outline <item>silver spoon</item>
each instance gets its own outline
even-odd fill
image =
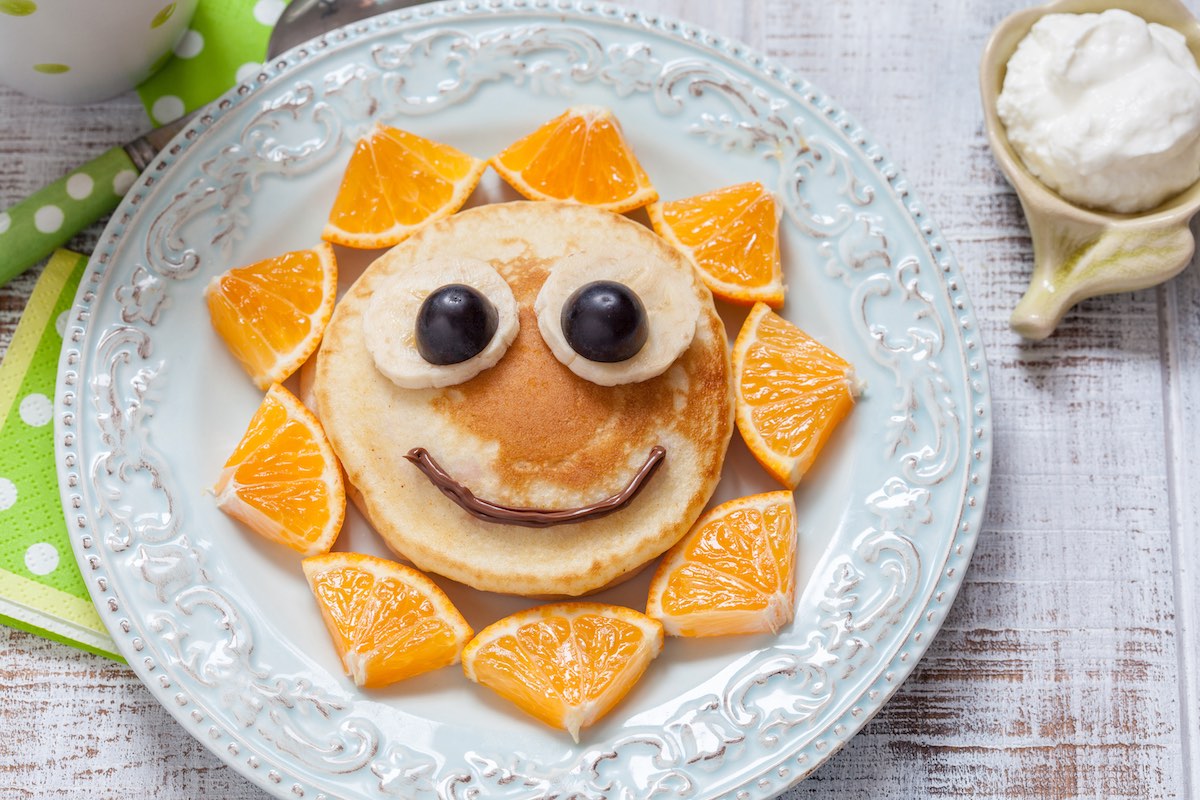
[[[198,111],[164,125],[122,146],[114,147],[71,173],[86,172],[97,188],[83,200],[70,199],[67,189],[67,176],[44,188],[0,214],[0,286],[47,256],[79,231],[113,211],[136,177],[179,132],[192,121]],[[269,39],[267,59],[272,59],[295,46],[333,29],[367,17],[419,4],[420,0],[294,0],[280,16]],[[46,206],[54,206],[63,212],[63,222],[52,232],[37,229],[36,212]]]

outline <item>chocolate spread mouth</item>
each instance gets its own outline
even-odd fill
[[[529,527],[541,527],[580,522],[605,516],[623,508],[633,500],[662,464],[666,454],[665,447],[658,445],[652,447],[645,462],[622,490],[598,502],[576,508],[559,510],[509,507],[478,498],[464,485],[453,478],[433,458],[425,448],[415,447],[405,455],[406,459],[415,464],[438,489],[470,514],[484,521]]]

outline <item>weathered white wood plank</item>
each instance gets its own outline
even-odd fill
[[[0,782],[0,796],[8,800],[41,800],[49,798],[78,798],[86,789],[86,796],[100,798],[224,798],[228,800],[263,800],[267,796],[220,762],[187,733],[164,710],[127,667],[25,634],[0,628]]]
[[[986,34],[1019,0],[880,3],[867,0],[799,4],[785,0],[698,4],[680,0],[634,0],[628,4],[677,16],[761,48],[814,81],[866,126],[902,168],[963,267],[987,347],[993,384],[996,458],[986,524],[962,593],[918,671],[866,730],[787,798],[1088,797],[1184,797],[1198,794],[1200,611],[1199,489],[1200,412],[1200,272],[1194,267],[1166,288],[1088,301],[1048,343],[1026,345],[1008,331],[1006,317],[1025,287],[1031,263],[1028,237],[1015,198],[998,174],[982,134],[974,72]],[[267,797],[192,740],[124,667],[5,629],[0,632],[0,798],[139,797],[262,800]],[[50,107],[0,89],[0,207],[13,202],[92,155],[139,132],[145,118],[133,97],[83,109]],[[6,346],[32,275],[0,289],[0,350]],[[74,243],[87,250],[98,230]]]
[[[1200,498],[1200,356],[1200,268],[1193,266],[1159,291],[1164,357],[1164,386],[1166,401],[1166,444],[1175,553],[1175,585],[1180,642],[1179,678],[1183,716],[1183,751],[1192,798],[1200,797]],[[1193,235],[1199,227],[1193,224]]]

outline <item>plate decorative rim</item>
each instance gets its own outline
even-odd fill
[[[664,16],[586,0],[452,0],[385,14],[332,32],[266,63],[260,72],[224,95],[180,133],[145,172],[116,211],[80,284],[60,358],[54,420],[60,491],[73,547],[93,600],[123,653],[144,684],[187,730],[239,773],[279,797],[326,797],[326,791],[306,778],[312,764],[289,768],[289,742],[267,738],[242,750],[239,729],[216,717],[148,649],[140,624],[129,621],[113,577],[81,484],[88,480],[83,426],[96,398],[84,398],[89,321],[117,247],[162,173],[226,114],[299,66],[375,34],[434,23],[486,19],[499,25],[530,18],[551,19],[562,27],[614,22],[676,42],[756,76],[742,87],[717,67],[663,64],[635,46],[609,54],[607,81],[619,95],[656,90],[656,102],[669,104],[685,93],[721,92],[757,125],[706,114],[692,131],[726,148],[777,147],[781,172],[779,191],[790,219],[806,233],[825,242],[825,276],[851,289],[851,309],[862,312],[861,334],[874,359],[898,377],[915,363],[922,372],[911,403],[928,415],[936,440],[900,453],[898,448],[925,434],[912,415],[894,414],[893,453],[899,453],[898,474],[865,499],[878,522],[859,534],[848,557],[819,565],[813,581],[829,578],[818,601],[824,631],[810,650],[777,651],[731,676],[723,697],[715,697],[714,725],[653,735],[628,733],[620,741],[594,746],[568,769],[547,778],[538,766],[481,759],[467,776],[434,781],[439,768],[399,742],[385,749],[356,719],[342,719],[341,729],[362,751],[330,755],[327,764],[371,769],[380,795],[472,798],[481,792],[515,798],[576,797],[723,796],[747,800],[775,795],[800,781],[846,742],[882,707],[914,668],[939,628],[961,584],[983,520],[992,453],[990,397],[982,343],[961,275],[940,234],[897,170],[868,135],[838,105],[789,70],[737,41]],[[150,253],[124,290],[130,326],[104,338],[114,362],[149,348],[139,323],[153,325],[163,307],[162,288]],[[884,237],[853,209],[868,206],[876,192],[886,192],[906,214],[929,262],[914,258],[893,263]],[[952,478],[962,500],[944,553],[925,562],[911,535],[930,523],[929,492]],[[662,763],[679,764],[636,793],[603,772],[625,746],[655,749]],[[838,696],[833,666],[845,658],[843,673],[855,671],[854,655],[877,644],[889,654],[870,666],[873,679],[852,698]],[[783,757],[757,755],[714,794],[697,785],[696,775],[740,758],[752,732],[759,746],[777,746]],[[845,214],[808,213],[801,187],[806,180],[837,182],[849,203]],[[930,326],[898,333],[870,324],[868,309],[883,301],[911,307],[913,318]],[[160,241],[172,279],[187,279],[196,268],[168,223]],[[808,108],[833,134],[804,137],[773,100],[777,96]],[[270,141],[266,122],[254,140],[286,171],[315,153]],[[770,710],[746,698],[773,679],[796,691],[790,708]],[[952,390],[939,364],[954,359],[966,385]],[[861,183],[849,165],[848,150],[871,168],[872,183]],[[141,397],[131,407],[112,401],[112,418],[143,412]],[[820,731],[792,731],[832,709]],[[863,600],[868,574],[888,587]],[[382,69],[408,55],[384,51],[376,60]],[[297,114],[305,98],[274,108]],[[304,698],[321,712],[322,698]]]

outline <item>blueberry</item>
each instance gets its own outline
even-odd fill
[[[640,299],[628,286],[615,282],[602,280],[585,284],[570,295],[561,311],[561,326],[568,344],[580,355],[592,361],[610,363],[628,360],[639,352],[647,340],[649,331],[646,311]]]
[[[423,302],[418,312],[415,329],[417,350],[428,363],[439,365],[456,364],[467,360],[481,352],[493,338],[498,326],[498,313],[494,305],[476,289],[462,284],[449,284],[436,289]]]

